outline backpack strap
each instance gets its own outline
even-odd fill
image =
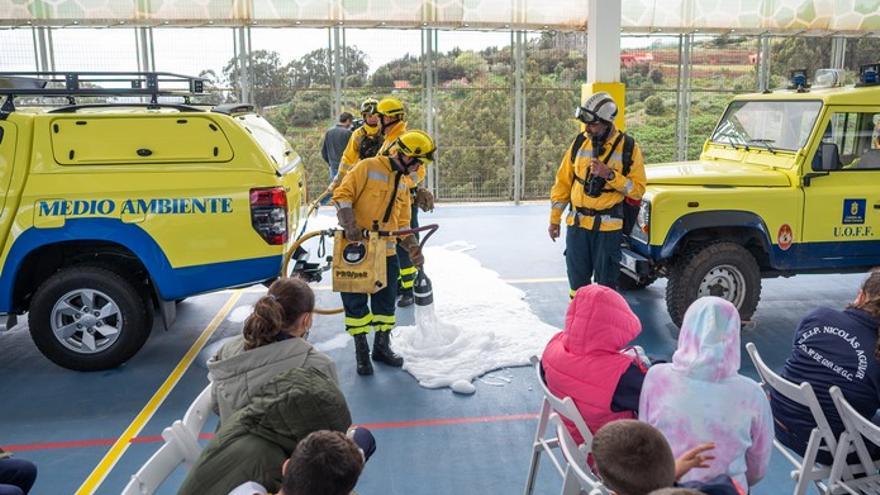
[[[390,195],[390,199],[383,217],[383,225],[389,221],[398,192],[399,187],[403,173],[400,171],[395,171],[394,184],[393,189]]]
[[[574,140],[570,149],[569,158],[572,165],[574,165],[577,153],[580,149],[586,140],[586,137],[584,133],[578,133]]]
[[[622,153],[622,175],[625,177],[629,175],[633,161],[633,153],[635,144],[635,140],[629,134],[624,134],[624,143]]]

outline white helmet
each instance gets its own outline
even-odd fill
[[[577,108],[575,113],[575,117],[582,122],[586,124],[601,121],[609,124],[613,122],[618,112],[618,108],[612,97],[606,92],[599,92],[592,95],[584,101],[583,105]]]

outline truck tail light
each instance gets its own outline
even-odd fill
[[[284,245],[288,239],[287,201],[286,190],[282,187],[272,187],[270,188],[258,188],[250,190],[250,205],[252,225],[259,235],[270,245]]]

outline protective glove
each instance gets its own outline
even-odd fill
[[[424,212],[434,211],[434,197],[432,193],[427,189],[420,187],[416,189],[415,202],[416,206]]]
[[[341,208],[337,210],[337,217],[340,225],[344,230],[345,238],[351,242],[359,242],[363,240],[363,231],[358,227],[356,223],[353,209],[350,206],[345,208]]]
[[[560,235],[560,225],[558,224],[550,224],[548,228],[548,232],[549,236],[554,243],[558,237],[559,239]]]
[[[424,265],[424,257],[420,246],[417,239],[411,235],[399,240],[400,245],[406,250],[411,260],[415,266],[420,267]]]

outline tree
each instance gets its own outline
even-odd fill
[[[658,95],[655,95],[650,97],[645,100],[645,111],[648,115],[653,116],[662,116],[665,112],[665,103],[662,97]]]
[[[455,65],[461,67],[466,77],[472,81],[476,79],[488,71],[488,66],[485,60],[478,54],[472,51],[466,51],[455,58]]]
[[[253,103],[259,108],[284,102],[289,98],[292,87],[290,77],[281,63],[278,53],[264,50],[258,50],[251,53],[249,61],[250,69],[248,73],[250,80],[250,86],[253,90],[251,98]],[[223,69],[224,75],[229,85],[237,94],[241,94],[240,63],[240,59],[232,57]]]
[[[333,86],[333,68],[332,51],[326,48],[321,48],[308,53],[298,60],[291,62],[289,71],[294,79],[294,86],[298,88],[308,88],[318,86]],[[366,80],[369,68],[366,62],[366,54],[355,47],[346,46],[343,51],[341,69],[344,76],[351,77],[354,82]]]

